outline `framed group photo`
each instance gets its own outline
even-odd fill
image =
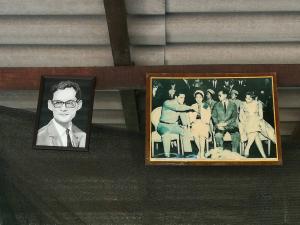
[[[95,77],[82,77],[62,76],[58,77],[50,76],[42,76],[41,79],[37,112],[33,142],[33,148],[37,149],[50,150],[88,151],[89,147],[90,129],[92,117],[95,85]]]
[[[147,75],[146,94],[146,135],[145,160],[147,165],[282,165],[282,157],[279,127],[277,89],[276,73],[247,74],[243,73],[208,73],[204,74],[196,73],[151,73]]]

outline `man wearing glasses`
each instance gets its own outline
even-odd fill
[[[62,81],[51,88],[52,100],[48,100],[48,108],[53,114],[53,119],[46,125],[40,129],[39,129],[37,137],[37,145],[50,146],[55,146],[66,147],[70,148],[75,147],[84,148],[86,141],[86,133],[81,130],[76,126],[72,122],[72,121],[76,115],[76,112],[82,108],[81,91],[79,86],[77,83],[70,81]]]
[[[228,94],[229,94],[227,89],[223,89],[218,92],[218,94],[219,102],[215,104],[215,105],[212,112],[212,119],[215,126],[215,135],[216,143],[217,147],[219,147],[223,148],[224,141],[223,139],[224,135],[228,132],[231,136],[232,142],[232,152],[238,152],[239,145],[240,139],[239,131],[237,121],[238,114],[237,107],[233,102],[228,100]]]

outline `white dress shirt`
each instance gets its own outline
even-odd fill
[[[59,135],[59,137],[63,145],[63,146],[67,147],[67,139],[66,128],[61,125],[58,123],[57,123],[55,119],[52,119],[54,124],[55,128],[57,131]],[[68,127],[71,140],[72,144],[73,142],[72,127],[72,123],[70,122]]]

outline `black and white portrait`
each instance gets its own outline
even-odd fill
[[[147,130],[149,147],[145,150],[148,157],[148,162],[209,162],[214,161],[227,162],[262,162],[267,161],[278,162],[280,157],[278,150],[278,116],[276,112],[275,89],[274,75],[255,76],[251,75],[245,76],[230,75],[218,76],[190,77],[168,76],[162,76],[150,76],[148,83],[149,98],[148,113],[148,125]]]
[[[94,78],[72,78],[42,77],[41,82],[38,108],[37,112],[36,127],[34,141],[34,147],[42,149],[82,150],[87,150],[91,119],[94,93]]]

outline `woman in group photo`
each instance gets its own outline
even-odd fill
[[[194,92],[194,96],[196,103],[190,106],[194,110],[194,112],[190,112],[189,115],[191,126],[191,132],[193,136],[198,149],[198,153],[197,158],[204,158],[205,144],[206,139],[209,137],[209,133],[210,125],[209,127],[211,116],[211,110],[209,106],[205,101],[204,103],[204,92],[201,90],[197,90]]]
[[[249,157],[249,152],[252,145],[254,141],[262,157],[266,159],[266,155],[263,148],[262,142],[260,138],[260,134],[271,140],[272,142],[276,144],[276,140],[275,131],[273,127],[264,120],[263,115],[263,107],[262,102],[257,99],[257,97],[253,91],[251,91],[246,93],[245,98],[245,102],[241,105],[240,112],[240,116],[239,116],[241,123],[241,127],[240,131],[243,141],[247,140],[247,144],[245,148],[245,152],[244,153],[245,157]]]

